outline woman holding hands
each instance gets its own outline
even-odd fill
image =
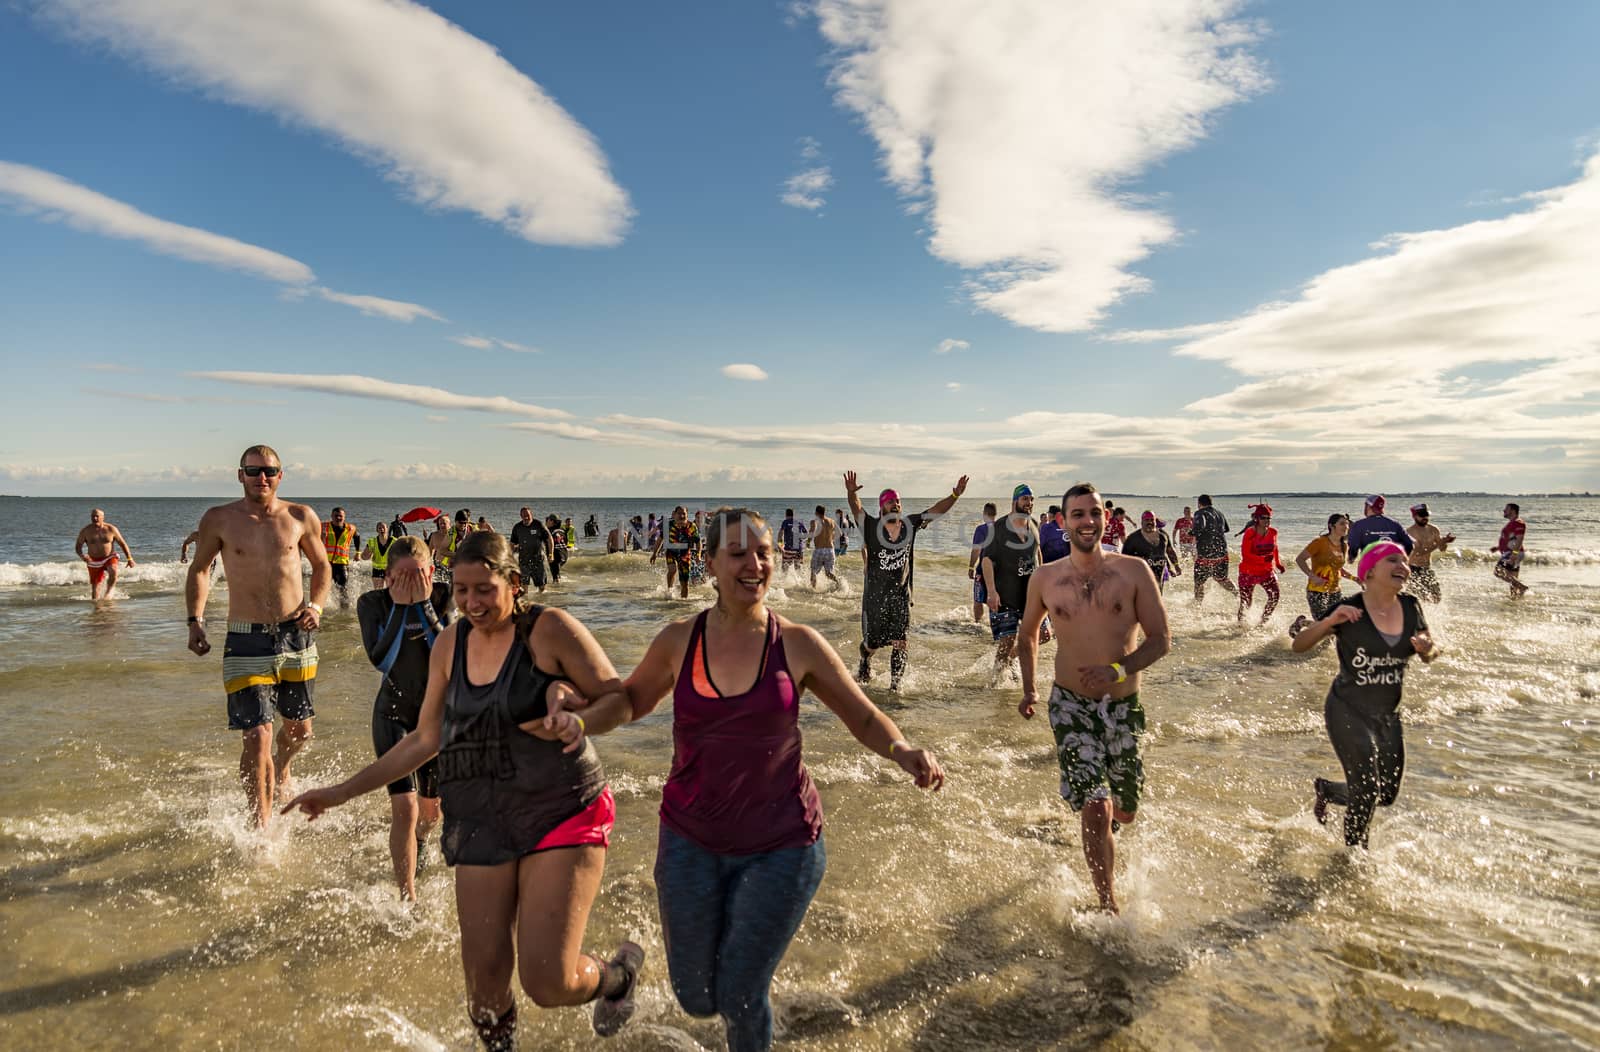
[[[774,974],[805,914],[826,869],[820,798],[802,759],[798,713],[800,696],[809,688],[868,749],[899,764],[921,788],[939,789],[944,775],[932,753],[908,745],[895,725],[857,686],[831,645],[816,631],[773,613],[764,605],[774,568],[771,532],[753,509],[721,508],[710,517],[706,537],[708,568],[718,593],[716,606],[670,625],[657,636],[626,685],[634,720],[645,716],[670,692],[673,699],[674,757],[663,795],[655,879],[672,988],[681,1006],[693,1016],[722,1016],[730,1052],[754,1052],[772,1047],[772,1019],[768,992]]]
[[[603,1036],[616,1032],[633,1012],[633,991],[643,951],[626,941],[609,961],[581,951],[590,908],[598,890],[615,811],[598,757],[587,736],[612,730],[629,717],[628,697],[609,660],[585,627],[561,609],[523,608],[517,564],[507,541],[498,534],[478,530],[463,540],[452,555],[452,596],[462,618],[442,631],[431,651],[427,688],[415,729],[363,770],[342,784],[302,793],[283,809],[304,811],[312,820],[329,808],[403,778],[437,754],[439,795],[444,809],[441,844],[446,861],[453,866],[470,1016],[486,1049],[514,1048],[516,1009],[511,980],[515,966],[527,995],[543,1008],[595,1002],[594,1029]],[[581,698],[594,699],[580,713],[565,711]]]

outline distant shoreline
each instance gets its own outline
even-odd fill
[[[716,498],[677,494],[632,495],[486,494],[427,496],[334,492],[286,495],[284,499],[298,502],[336,499],[405,502],[434,501],[452,504],[477,500],[529,500],[575,502],[589,500],[683,501],[710,500],[751,502],[833,500],[837,495],[798,494],[754,495]],[[1392,491],[1385,494],[1392,501],[1403,498],[1464,499],[1505,497],[1527,499],[1593,499],[1599,495],[1588,491],[1551,493],[1539,492],[1506,493],[1481,491]],[[216,495],[101,494],[57,495],[0,494],[0,500],[172,500],[225,502],[238,499],[240,494]],[[1216,492],[1210,495],[1217,500],[1306,499],[1364,499],[1371,491],[1336,492],[1332,491],[1254,491],[1239,493]],[[1193,496],[1122,493],[1107,490],[1103,495],[1114,500],[1138,500],[1165,501],[1194,500]],[[1001,495],[972,493],[966,498]]]

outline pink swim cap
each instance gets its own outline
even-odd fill
[[[880,493],[879,500],[880,510],[888,504],[892,502],[897,502],[899,497],[896,491],[892,489],[885,489]]]
[[[1388,540],[1379,540],[1365,547],[1360,554],[1357,566],[1357,578],[1364,583],[1372,570],[1382,561],[1392,554],[1398,553],[1404,556],[1406,551],[1398,544]]]

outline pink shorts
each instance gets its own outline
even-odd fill
[[[614,799],[607,786],[590,806],[562,823],[539,841],[535,851],[578,846],[609,847],[609,837],[615,823],[615,808]]]

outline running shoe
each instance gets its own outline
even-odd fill
[[[592,1020],[593,1029],[598,1036],[607,1037],[614,1035],[629,1021],[635,1010],[635,994],[638,975],[645,955],[642,947],[631,941],[624,941],[609,964],[622,967],[627,974],[627,983],[623,992],[613,997],[601,997],[596,1000]]]

